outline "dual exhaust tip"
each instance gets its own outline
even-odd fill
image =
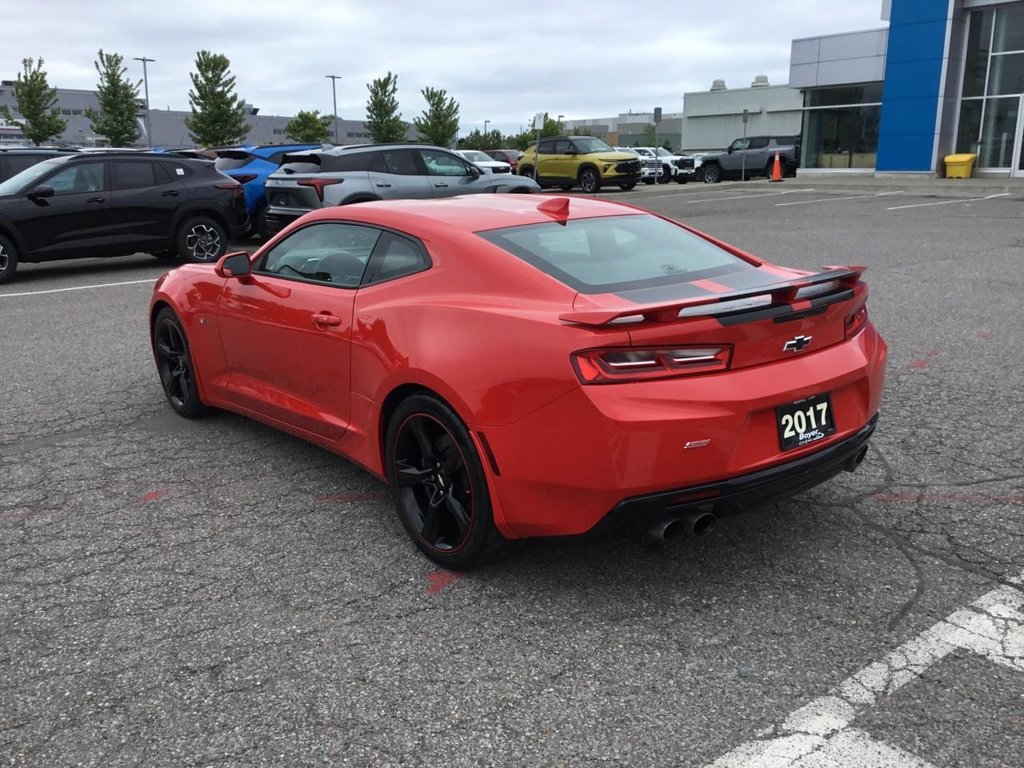
[[[649,531],[652,537],[658,541],[667,543],[682,537],[700,537],[711,531],[718,517],[711,511],[698,509],[680,515],[670,514],[664,517],[654,526]],[[854,472],[867,456],[868,446],[864,445],[842,468],[849,472]]]
[[[716,515],[710,511],[700,510],[695,510],[680,516],[671,515],[663,518],[649,531],[652,537],[659,541],[667,543],[682,537],[700,537],[711,531],[717,519]]]

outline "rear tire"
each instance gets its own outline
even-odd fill
[[[445,568],[453,570],[468,570],[494,560],[509,544],[494,525],[491,498],[482,464],[468,430],[456,413],[445,403],[432,395],[416,394],[400,403],[389,421],[385,444],[386,473],[400,521],[415,544],[428,558]]]
[[[18,254],[12,241],[8,238],[4,236],[0,236],[0,284],[6,283],[12,279],[17,271],[18,263]]]
[[[195,263],[214,263],[227,251],[228,243],[227,234],[221,225],[209,217],[200,216],[187,219],[179,228],[176,238],[176,250],[187,261]]]
[[[664,165],[663,164],[661,172],[657,178],[657,183],[661,184],[665,184],[671,182],[671,175],[668,166]]]

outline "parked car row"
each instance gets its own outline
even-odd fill
[[[281,167],[266,180],[267,204],[266,227],[269,234],[273,234],[308,212],[321,208],[379,200],[439,198],[478,193],[529,193],[539,191],[540,187],[531,179],[507,172],[502,173],[488,172],[454,152],[440,147],[410,143],[393,143],[343,146],[284,155]]]

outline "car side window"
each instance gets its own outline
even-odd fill
[[[541,154],[553,154],[555,142],[552,140],[548,140],[546,141],[542,140],[539,144],[539,148],[538,152]]]
[[[554,154],[567,154],[574,148],[572,143],[568,140],[565,139],[561,140],[556,140],[554,143]]]
[[[759,149],[764,148],[768,146],[768,137],[752,137],[749,141],[748,149]]]
[[[749,143],[749,139],[740,138],[735,140],[729,148],[735,151],[744,150],[748,148]]]
[[[104,170],[102,161],[78,164],[63,168],[43,182],[44,185],[52,187],[56,195],[96,192],[104,190]]]
[[[135,189],[155,186],[158,182],[155,176],[153,164],[148,162],[114,161],[111,165],[111,185],[113,191]]]
[[[400,175],[422,175],[412,149],[392,149],[390,150],[382,150],[376,153],[370,167],[370,171]]]
[[[265,254],[256,265],[254,272],[284,278],[350,288],[358,287],[377,241],[381,235],[381,231],[372,227],[336,222],[323,222],[309,225],[296,231]]]
[[[427,169],[428,175],[439,176],[463,176],[470,175],[469,167],[464,160],[446,152],[428,149],[419,150],[422,159]]]
[[[385,232],[381,237],[372,258],[366,283],[376,283],[421,271],[428,268],[432,264],[421,245],[410,239],[390,232]]]

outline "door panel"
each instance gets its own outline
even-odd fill
[[[371,191],[382,199],[426,199],[433,196],[433,187],[427,178],[420,162],[413,149],[394,149],[378,151],[371,162],[370,169],[368,173]]]
[[[114,242],[110,229],[110,198],[105,179],[103,161],[68,165],[40,180],[38,186],[50,186],[55,190],[52,197],[25,201],[23,209],[26,215],[19,228],[26,244],[26,261],[34,258],[43,259],[100,254]]]
[[[438,198],[450,197],[466,193],[475,192],[489,187],[490,183],[483,172],[474,178],[467,162],[451,153],[429,149],[418,150],[431,187],[433,197]]]
[[[158,164],[150,161],[111,161],[111,208],[112,230],[118,242],[130,247],[143,249],[149,246],[166,246],[172,237],[171,228],[173,216],[178,207],[187,201],[187,193],[182,182],[165,172]]]

